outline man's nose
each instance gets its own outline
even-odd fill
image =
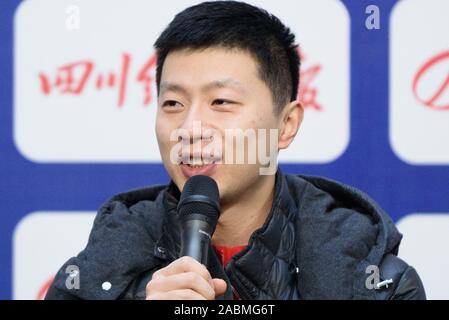
[[[183,142],[193,144],[199,140],[201,141],[205,137],[202,137],[204,130],[207,125],[207,111],[201,105],[197,103],[198,104],[192,104],[188,110],[180,128],[184,132],[188,133],[188,137],[182,136]],[[188,141],[184,140],[188,139]]]

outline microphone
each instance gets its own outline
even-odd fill
[[[216,227],[220,213],[219,198],[219,192],[217,184],[210,176],[196,175],[189,178],[185,184],[181,194],[177,209],[181,224],[181,249],[180,256],[190,256],[206,266],[208,249],[212,235]]]

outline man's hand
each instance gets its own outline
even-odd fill
[[[226,291],[226,281],[217,278],[212,279],[206,267],[191,257],[185,256],[174,261],[170,264],[154,273],[151,280],[146,287],[146,300],[212,300]]]

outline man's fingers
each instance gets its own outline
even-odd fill
[[[158,279],[166,277],[160,272],[159,273],[160,269],[158,272],[154,272],[152,276],[152,280],[154,279]]]
[[[153,299],[157,300],[162,299],[214,299],[218,296],[224,294],[227,286],[225,281],[221,279],[212,279],[210,274],[206,267],[191,257],[184,256],[174,261],[165,267],[159,270],[154,273],[152,279],[147,285],[146,291],[148,299]]]
[[[165,276],[169,276],[180,273],[187,272],[193,272],[198,274],[204,278],[207,281],[211,280],[211,276],[206,267],[194,259],[188,256],[184,256],[174,261],[167,266],[157,271],[153,274],[153,278],[159,277],[160,275]]]
[[[211,281],[213,281],[213,285],[215,293],[215,296],[219,296],[225,293],[227,288],[227,284],[224,280],[216,278],[215,278]]]
[[[213,288],[213,284],[207,281],[202,277],[198,274],[193,272],[186,272],[168,276],[164,276],[160,275],[150,281],[147,286],[147,295],[151,295],[153,291],[154,292],[163,292],[174,291],[184,289],[191,289],[205,298],[211,300],[215,298],[216,294]]]

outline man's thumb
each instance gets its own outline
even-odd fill
[[[213,279],[212,279],[214,287],[214,289],[217,297],[218,296],[223,294],[226,292],[227,284],[224,280],[216,278],[215,278]]]

